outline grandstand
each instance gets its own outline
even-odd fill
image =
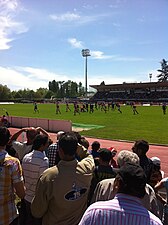
[[[155,103],[168,102],[168,82],[161,82],[133,83],[129,83],[117,84],[105,85],[103,81],[100,85],[91,85],[89,86],[97,90],[96,94],[93,96],[91,100],[96,101],[114,101],[114,102],[118,101],[123,103],[132,102],[143,102]]]

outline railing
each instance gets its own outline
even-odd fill
[[[49,119],[31,118],[19,117],[9,116],[8,119],[9,123],[10,121],[10,126],[13,127],[21,128],[26,127],[41,127],[47,131],[54,132],[63,131],[67,132],[72,131],[72,122],[67,120],[53,120]]]

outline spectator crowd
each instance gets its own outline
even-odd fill
[[[97,141],[91,143],[77,132],[69,132],[59,131],[55,137],[55,143],[51,139],[49,133],[40,127],[28,127],[22,128],[11,136],[9,128],[0,125],[0,225],[100,225],[155,225],[168,224],[168,206],[166,194],[168,191],[168,178],[164,177],[164,173],[161,169],[161,163],[159,157],[148,158],[149,144],[146,140],[136,140],[132,146],[132,149],[122,150],[119,152],[113,147],[105,148]],[[20,136],[26,133],[26,141],[20,141]],[[164,187],[165,195],[160,192]]]

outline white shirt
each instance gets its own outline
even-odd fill
[[[23,174],[24,174],[26,191],[25,199],[29,202],[31,202],[35,194],[35,190],[37,182],[39,177],[49,166],[48,158],[46,157],[44,153],[36,150],[33,150],[33,151],[25,155],[22,162]]]
[[[13,141],[12,144],[13,148],[14,148],[18,155],[19,160],[21,161],[25,155],[31,151],[32,147],[32,145],[27,145],[27,144],[25,141],[24,143],[17,141]]]

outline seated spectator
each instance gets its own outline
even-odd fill
[[[78,141],[75,135],[71,132],[72,133],[66,133],[61,136],[58,143],[59,147],[59,153],[61,160],[57,165],[46,170],[40,177],[38,181],[35,193],[35,196],[32,201],[31,209],[33,216],[38,218],[43,217],[42,222],[43,225],[50,225],[54,224],[65,225],[77,225],[79,222],[87,206],[87,201],[88,193],[94,168],[94,162],[93,158],[85,148],[78,148]],[[76,158],[77,154],[81,160],[80,163]]]
[[[145,196],[146,176],[141,166],[133,164],[127,163],[120,168],[114,182],[114,189],[116,193],[114,199],[107,201],[103,201],[97,202],[89,206],[85,212],[79,224],[80,225],[93,225],[97,224],[106,225],[108,224],[113,225],[125,224],[134,225],[140,224],[147,225],[151,224],[154,225],[162,225],[162,223],[159,218],[158,218],[144,207],[141,203],[141,199]]]
[[[113,191],[114,179],[115,178],[110,178],[112,179],[107,179],[103,180],[97,184],[96,188],[94,192],[93,197],[91,202],[101,201],[113,199],[115,194]],[[146,193],[144,197],[143,199],[142,197],[142,202],[143,206],[149,210],[157,216],[161,215],[160,214],[158,206],[156,197],[154,191],[150,185],[146,184]],[[119,167],[119,168],[126,164],[127,163],[135,164],[136,165],[138,164],[139,166],[139,157],[134,153],[130,151],[126,150],[122,150],[118,155],[117,159],[117,163]]]
[[[16,207],[15,202],[15,192],[19,198],[24,198],[25,193],[24,186],[22,171],[22,169],[19,160],[9,155],[5,150],[10,137],[10,133],[8,129],[5,127],[0,127],[0,224],[3,225],[17,225],[18,223],[18,216]]]

